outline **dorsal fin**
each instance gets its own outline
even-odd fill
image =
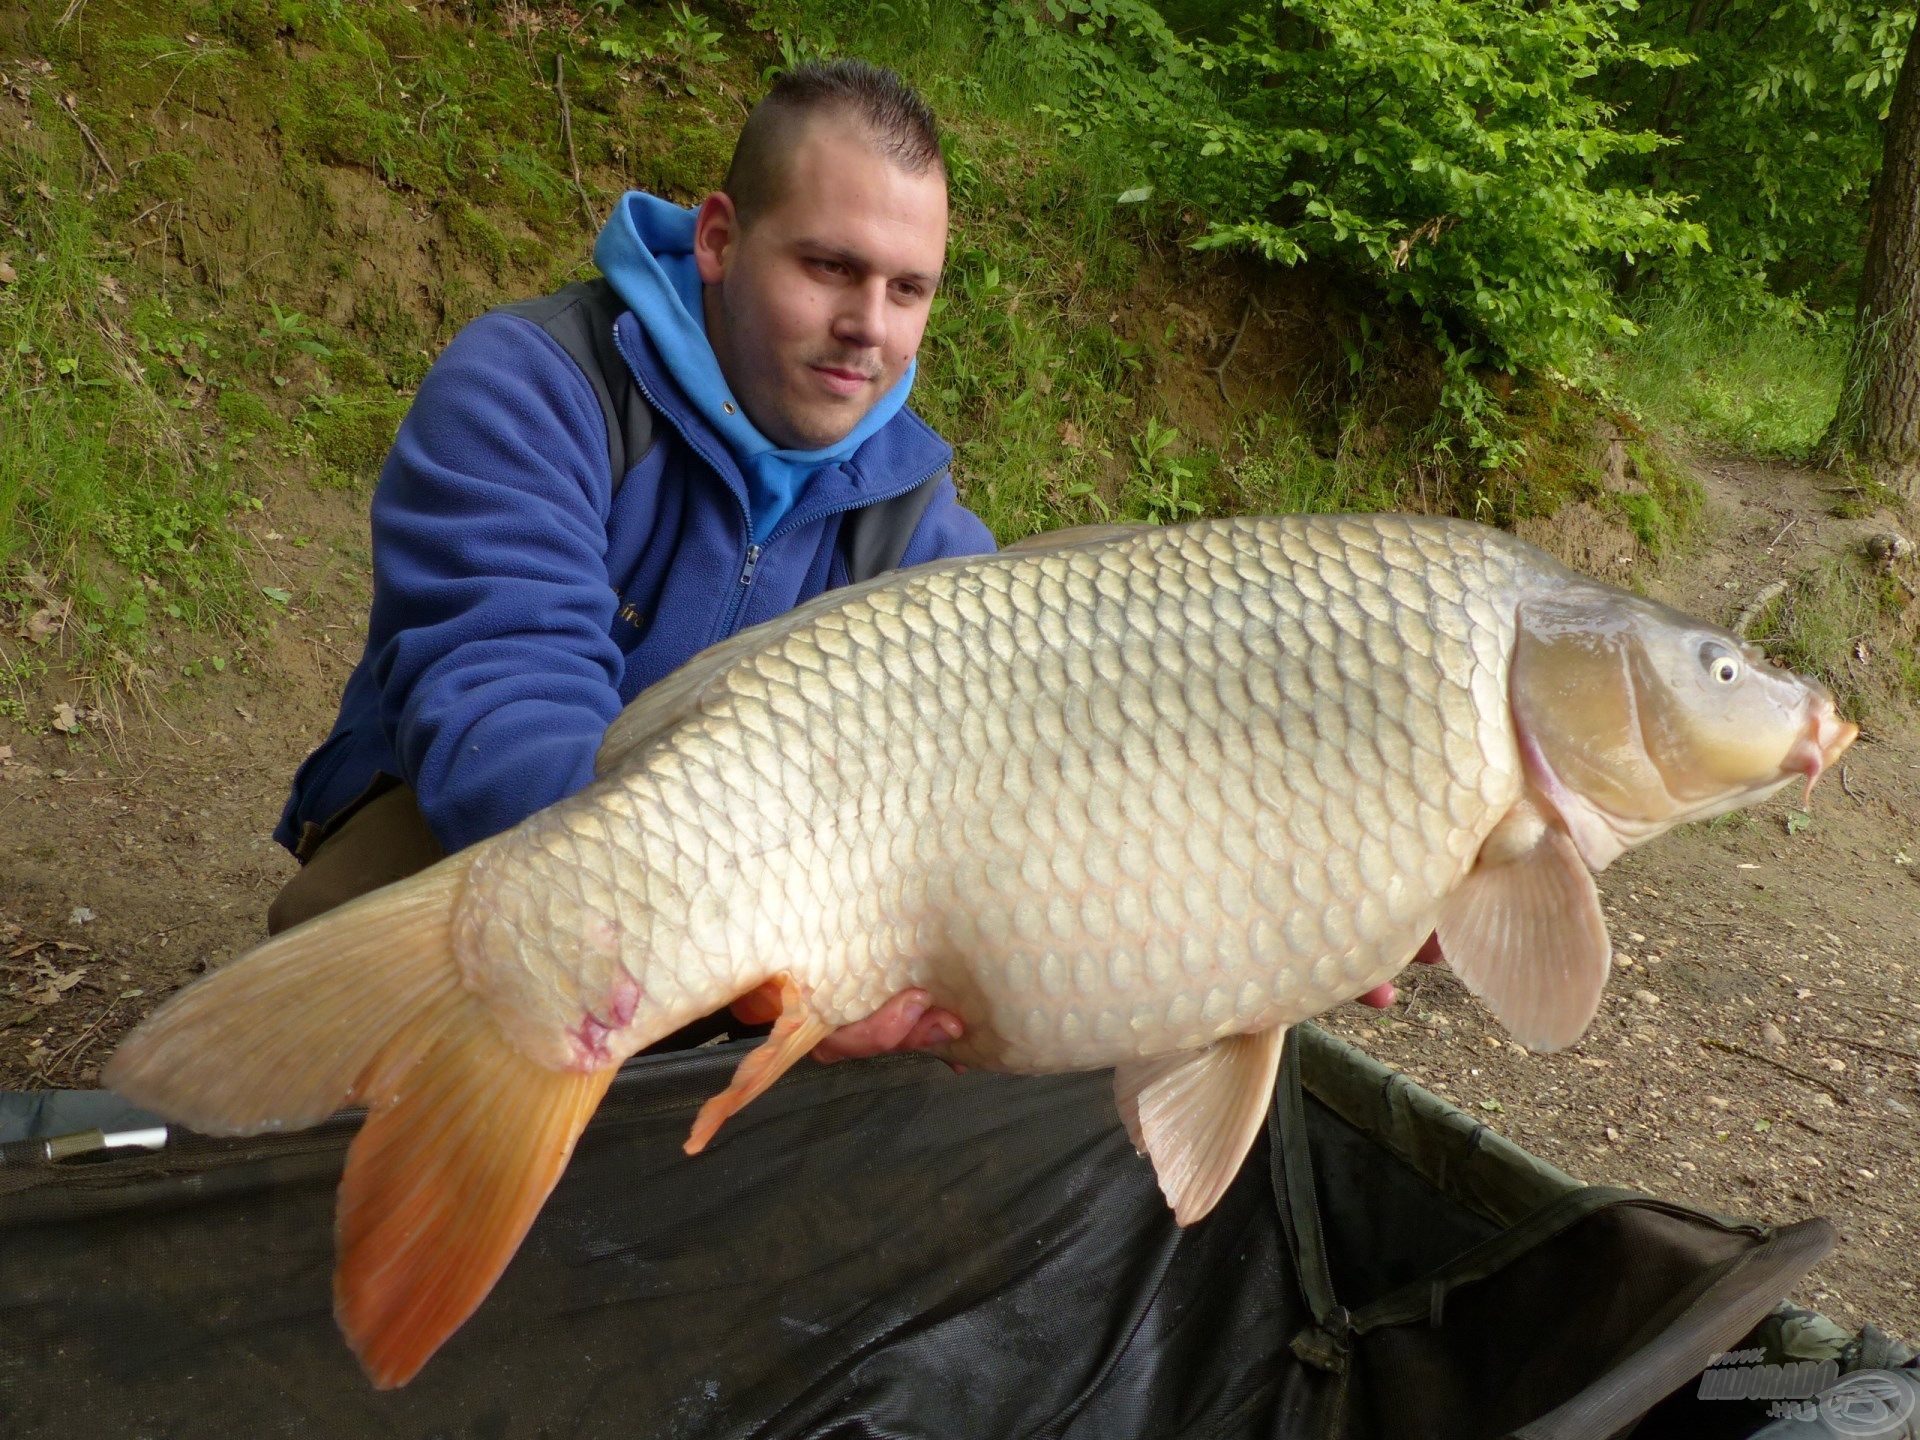
[[[777,617],[736,634],[700,652],[637,696],[610,725],[596,755],[596,777],[604,777],[656,738],[698,711],[711,686],[743,657],[766,648],[812,622],[817,616],[848,604],[880,588],[901,585],[940,571],[1014,563],[1040,554],[1126,539],[1150,526],[1081,526],[1030,536],[997,553],[946,558],[895,571],[829,591]]]
[[[1104,523],[1082,525],[1051,531],[1038,532],[1011,543],[1003,548],[1002,552],[1048,553],[1080,546],[1125,540],[1157,527],[1141,523]]]

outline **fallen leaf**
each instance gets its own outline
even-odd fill
[[[126,303],[126,297],[117,277],[110,275],[101,276],[98,286],[99,292],[108,299],[122,304]]]
[[[66,702],[60,702],[54,708],[53,728],[63,733],[73,734],[81,731],[82,724],[73,706]]]
[[[281,587],[263,586],[260,592],[269,600],[284,607],[290,603],[291,595],[289,591]]]
[[[13,748],[9,745],[0,745],[0,764],[4,764],[11,761],[13,757]]]
[[[70,913],[68,923],[72,925],[82,925],[92,922],[96,917],[95,913],[89,907],[76,905]]]
[[[16,282],[18,277],[15,269],[9,262],[6,256],[0,254],[0,284],[10,285]]]
[[[62,614],[53,607],[47,606],[41,608],[28,617],[26,624],[26,633],[28,638],[37,644],[44,643],[58,633],[61,627]]]
[[[27,998],[36,1004],[47,1005],[56,1003],[82,979],[86,972],[85,966],[63,974],[56,972],[47,977],[42,988],[29,992]]]

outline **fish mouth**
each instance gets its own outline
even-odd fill
[[[1806,731],[1792,745],[1782,763],[1783,775],[1805,774],[1803,803],[1810,798],[1815,784],[1822,773],[1831,767],[1858,736],[1859,730],[1856,724],[1841,719],[1831,698],[1820,694],[1810,704]]]

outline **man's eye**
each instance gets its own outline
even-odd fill
[[[846,274],[846,267],[843,262],[827,259],[814,259],[810,263],[815,269],[823,273],[835,276]]]

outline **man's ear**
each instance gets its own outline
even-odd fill
[[[723,192],[714,192],[704,200],[696,216],[694,251],[698,272],[703,283],[716,285],[724,277],[740,234],[740,226],[736,209],[730,197]]]

